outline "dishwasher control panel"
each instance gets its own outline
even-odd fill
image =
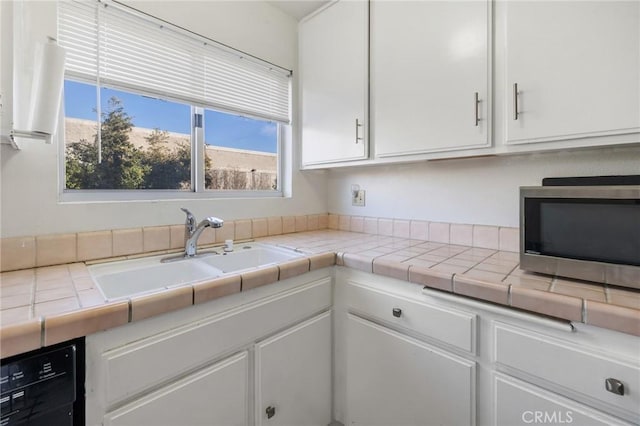
[[[15,359],[15,357],[7,361],[3,360],[0,366],[0,426],[6,426],[27,424],[32,425],[73,425],[73,404],[76,398],[76,349],[75,345],[69,345],[51,350],[42,350],[35,354]]]

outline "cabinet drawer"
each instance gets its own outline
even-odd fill
[[[621,412],[634,413],[637,417],[640,404],[640,366],[637,362],[631,363],[607,358],[605,354],[592,352],[582,347],[573,346],[562,341],[527,330],[510,327],[500,323],[495,323],[496,351],[496,362],[524,373],[523,378],[533,380],[542,378],[542,383],[550,383],[568,389],[587,402],[602,407],[606,411],[615,414]],[[624,395],[614,394],[606,389],[606,379],[619,380],[624,386]]]
[[[446,343],[471,353],[475,353],[476,349],[475,341],[476,315],[471,313],[447,308],[443,308],[419,302],[366,287],[360,284],[351,281],[346,285],[347,305],[350,311],[381,320],[386,323],[398,326]]]
[[[229,310],[205,319],[152,336],[104,353],[100,361],[106,383],[107,402],[109,406],[197,367],[221,355],[240,348],[274,332],[332,306],[332,294],[331,278],[325,278],[270,297]]]
[[[583,426],[620,426],[629,424],[598,411],[537,387],[506,376],[498,375],[494,376],[495,398],[494,408],[495,412],[496,425],[526,426],[534,423],[555,424],[573,424]]]

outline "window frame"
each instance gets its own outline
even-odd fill
[[[231,190],[205,189],[205,162],[204,113],[205,109],[217,111],[228,114],[262,120],[264,119],[198,105],[191,105],[191,190],[161,189],[65,189],[66,179],[66,155],[64,96],[63,95],[57,135],[59,148],[59,159],[58,163],[59,175],[59,201],[71,203],[94,202],[167,200],[257,198],[284,198],[283,183],[284,159],[283,148],[286,138],[285,124],[274,122],[277,126],[276,172],[277,176],[277,188],[273,190]],[[101,87],[94,81],[65,73],[65,80],[94,85],[98,88],[105,87],[130,93],[184,104],[184,100],[174,99],[167,96],[161,96],[150,91],[144,91],[120,85],[109,84]],[[197,128],[194,125],[195,114],[203,114],[203,127]],[[96,123],[98,118],[96,114]]]

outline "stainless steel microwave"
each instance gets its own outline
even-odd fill
[[[520,187],[520,267],[525,270],[640,289],[640,185],[589,185],[589,180],[583,185],[560,186]]]

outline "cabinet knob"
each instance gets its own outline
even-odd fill
[[[624,395],[624,384],[620,381],[616,379],[612,378],[608,378],[605,380],[605,384],[606,390],[612,393],[619,395]]]
[[[402,310],[399,308],[393,308],[392,312],[394,317],[399,318],[400,318],[402,314]]]
[[[267,418],[270,419],[274,416],[275,416],[276,411],[275,407],[271,406],[270,406],[266,408],[266,410]]]

